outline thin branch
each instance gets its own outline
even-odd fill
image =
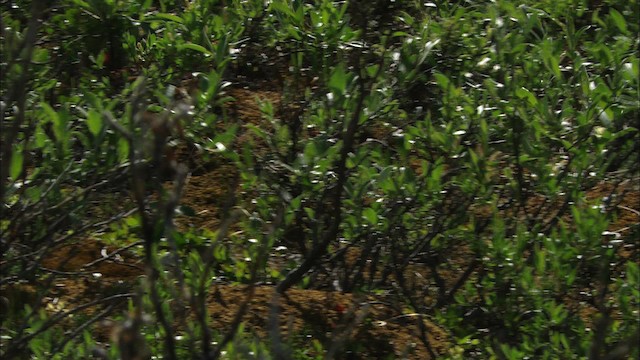
[[[132,293],[126,293],[122,294],[118,294],[89,302],[78,306],[70,310],[60,312],[45,321],[38,329],[26,336],[16,340],[11,343],[5,354],[8,358],[21,352],[21,349],[30,341],[44,332],[63,319],[98,304],[131,297],[135,295]]]

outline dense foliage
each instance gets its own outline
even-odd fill
[[[206,305],[212,282],[248,285],[247,299],[257,284],[271,284],[283,297],[292,287],[329,288],[349,293],[386,295],[409,313],[428,318],[448,330],[452,347],[442,358],[515,359],[638,358],[640,271],[638,264],[639,222],[618,231],[609,231],[619,205],[618,185],[639,179],[639,14],[637,0],[511,1],[341,1],[231,0],[223,1],[38,0],[2,2],[1,171],[2,335],[0,353],[7,358],[149,358],[294,358],[343,357],[331,341],[309,344],[280,341],[276,325],[267,337],[257,337],[241,323],[242,307],[231,329],[213,329]],[[84,242],[89,237],[134,250],[144,261],[145,277],[71,309],[53,309],[44,301],[60,277],[90,275],[46,268],[42,263],[60,245]],[[215,228],[176,226],[176,217],[207,217],[180,200],[191,174],[222,166],[234,168],[224,184]],[[261,123],[242,123],[228,89],[274,87],[283,93],[279,102],[260,99]],[[121,330],[110,344],[100,343],[93,330],[107,317],[122,322]],[[596,184],[611,184],[611,195],[592,199],[584,194]],[[596,310],[586,316],[566,301],[572,295]],[[276,261],[273,256],[285,248],[293,255]],[[345,254],[356,249],[357,261],[347,261]],[[118,306],[124,300],[130,310],[125,317]],[[409,277],[416,265],[425,270]]]

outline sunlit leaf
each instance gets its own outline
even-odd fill
[[[103,123],[101,115],[97,111],[93,110],[88,111],[87,121],[87,125],[92,135],[97,136],[101,131],[103,127]]]
[[[182,24],[184,23],[184,20],[180,17],[176,15],[168,13],[157,13],[152,16],[146,18],[145,20],[158,20],[156,19],[166,20]]]
[[[442,88],[445,89],[449,87],[450,82],[448,78],[443,74],[439,73],[435,73],[434,76],[438,85]]]
[[[45,102],[41,102],[40,105],[49,119],[50,120],[56,125],[59,121],[59,115],[49,104]]]
[[[375,64],[377,65],[373,65],[369,66],[366,68],[367,74],[369,77],[373,77],[377,74],[379,67],[379,65]]]
[[[615,9],[611,9],[609,13],[609,15],[618,29],[623,33],[627,34],[627,25],[625,20],[622,14],[616,10]]]
[[[309,219],[314,219],[315,217],[315,211],[312,209],[308,207],[305,207],[304,210],[306,214]]]
[[[363,210],[363,216],[369,223],[373,225],[377,224],[378,220],[378,215],[376,211],[374,209],[370,208],[367,208]]]
[[[48,138],[47,138],[46,134],[42,128],[41,126],[38,126],[35,131],[34,136],[35,144],[37,148],[43,148],[45,145]]]
[[[310,161],[314,159],[318,152],[315,143],[311,142],[308,142],[304,149],[304,156],[305,160]]]
[[[516,95],[521,99],[525,99],[528,101],[529,105],[534,106],[538,103],[536,98],[530,91],[523,87],[519,87],[521,88],[516,89]]]
[[[130,227],[136,227],[140,225],[140,219],[138,215],[133,215],[135,216],[130,216],[126,218],[125,219],[125,224]]]
[[[10,168],[10,172],[9,174],[12,180],[16,181],[22,173],[23,167],[23,153],[21,148],[15,148],[12,154]]]
[[[206,55],[213,55],[211,52],[202,46],[197,44],[191,43],[187,43],[185,44],[180,44],[176,47],[181,50],[186,49],[188,49],[196,51]]]
[[[298,40],[302,40],[302,37],[298,28],[293,26],[286,27],[289,34],[290,35],[295,39]]]
[[[129,155],[129,144],[127,140],[123,138],[122,138],[118,140],[117,148],[118,158],[120,162],[126,161],[128,159]]]

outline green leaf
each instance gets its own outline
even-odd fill
[[[118,158],[120,162],[123,162],[127,160],[129,156],[129,144],[127,140],[121,137],[118,141],[117,148]]]
[[[289,205],[289,209],[294,211],[299,209],[302,201],[302,196],[298,196],[298,197],[292,199]]]
[[[224,73],[224,67],[228,60],[229,43],[229,39],[227,35],[224,35],[219,38],[216,46],[215,57],[217,65],[217,69],[220,73]]]
[[[346,89],[347,83],[347,75],[344,68],[344,64],[339,64],[334,70],[331,76],[328,84],[330,89],[338,95],[344,94]]]
[[[310,142],[306,144],[303,154],[304,152],[304,157],[305,161],[310,162],[315,158],[318,153],[315,143],[311,142]]]
[[[49,104],[45,102],[41,102],[40,105],[49,119],[50,120],[55,124],[57,124],[60,120],[59,115]]]
[[[36,48],[35,50],[34,48],[33,59],[33,63],[37,63],[42,64],[47,62],[50,60],[50,56],[48,50],[43,48]]]
[[[305,207],[304,210],[306,214],[309,219],[315,219],[315,211],[312,209],[308,207]]]
[[[368,76],[372,78],[377,74],[379,67],[378,63],[374,65],[371,65],[366,68],[367,74]]]
[[[140,219],[138,215],[132,215],[134,216],[130,216],[124,219],[125,223],[128,227],[133,228],[140,226]]]
[[[25,191],[25,193],[30,200],[34,202],[40,200],[42,195],[42,188],[38,187],[28,187]]]
[[[298,40],[302,40],[302,36],[301,36],[299,28],[298,28],[294,26],[288,26],[287,29],[288,33],[295,39]]]
[[[376,211],[374,209],[370,208],[367,208],[363,210],[363,216],[369,223],[373,225],[377,224],[378,220],[378,215]]]
[[[224,262],[227,258],[227,253],[226,249],[222,246],[217,246],[214,248],[214,252],[213,252],[215,260],[219,262]]]
[[[627,271],[626,269],[627,277],[629,282],[631,286],[636,286],[640,284],[640,267],[638,264],[631,262],[627,262]]]
[[[181,44],[176,47],[180,50],[187,49],[188,49],[200,52],[201,53],[209,56],[213,55],[211,52],[202,46],[197,44],[191,43],[187,43],[185,44]]]
[[[445,75],[440,73],[435,73],[434,76],[438,85],[443,89],[447,89],[449,87],[450,81]]]
[[[13,181],[16,181],[22,172],[23,168],[23,153],[21,148],[16,148],[18,149],[14,149],[11,159],[10,170],[10,176]]]
[[[176,15],[168,13],[158,13],[144,19],[149,21],[154,20],[166,20],[182,24],[184,23],[184,20],[180,17]]]
[[[46,134],[42,128],[41,126],[38,126],[35,131],[34,135],[34,139],[36,147],[38,148],[42,148],[45,146],[46,142],[48,139]]]
[[[97,136],[101,131],[103,127],[103,122],[100,113],[94,110],[90,110],[88,113],[87,124],[89,130],[93,136]]]
[[[428,41],[425,45],[423,50],[420,55],[420,56],[416,65],[420,65],[425,61],[427,57],[431,52],[434,47],[440,42],[440,38],[432,41]]]
[[[284,14],[291,17],[295,17],[295,15],[291,8],[286,4],[284,2],[278,1],[272,1],[270,5],[271,9]]]
[[[478,171],[478,172],[482,170],[480,167],[479,160],[479,158],[475,151],[472,150],[474,149],[469,149],[468,152],[470,156],[471,162],[473,166],[474,170]]]
[[[547,64],[548,68],[552,71],[557,78],[560,78],[561,76],[558,58],[554,56],[551,55],[545,59],[547,59]]]
[[[214,46],[211,41],[210,39],[210,35],[208,31],[207,27],[203,27],[202,30],[202,39],[204,42],[206,46],[206,48],[212,51],[214,50]]]
[[[74,3],[79,6],[87,9],[91,9],[91,7],[87,2],[80,0],[73,0],[73,4]]]
[[[529,105],[533,106],[537,105],[537,101],[538,102],[536,98],[530,91],[523,87],[519,87],[521,88],[516,89],[516,95],[521,99],[525,99],[528,101]]]
[[[627,25],[625,20],[622,14],[616,10],[615,9],[611,9],[609,15],[618,29],[623,33],[627,34]]]

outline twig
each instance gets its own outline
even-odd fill
[[[86,268],[93,266],[102,262],[108,260],[122,252],[127,250],[133,247],[140,245],[144,243],[144,241],[138,241],[128,245],[120,248],[114,251],[99,259],[93,261],[82,266],[83,269]]]
[[[56,354],[62,350],[67,343],[75,338],[83,331],[92,324],[102,319],[106,316],[111,313],[115,306],[114,304],[110,304],[107,308],[91,318],[84,323],[79,326],[73,331],[68,334],[51,352],[52,354]]]
[[[5,355],[8,359],[20,352],[23,346],[36,337],[64,318],[79,312],[98,304],[120,299],[135,296],[131,293],[126,293],[122,294],[119,294],[96,300],[78,306],[70,310],[61,312],[48,319],[36,330],[28,335],[17,340],[10,344],[10,346],[6,351]]]

